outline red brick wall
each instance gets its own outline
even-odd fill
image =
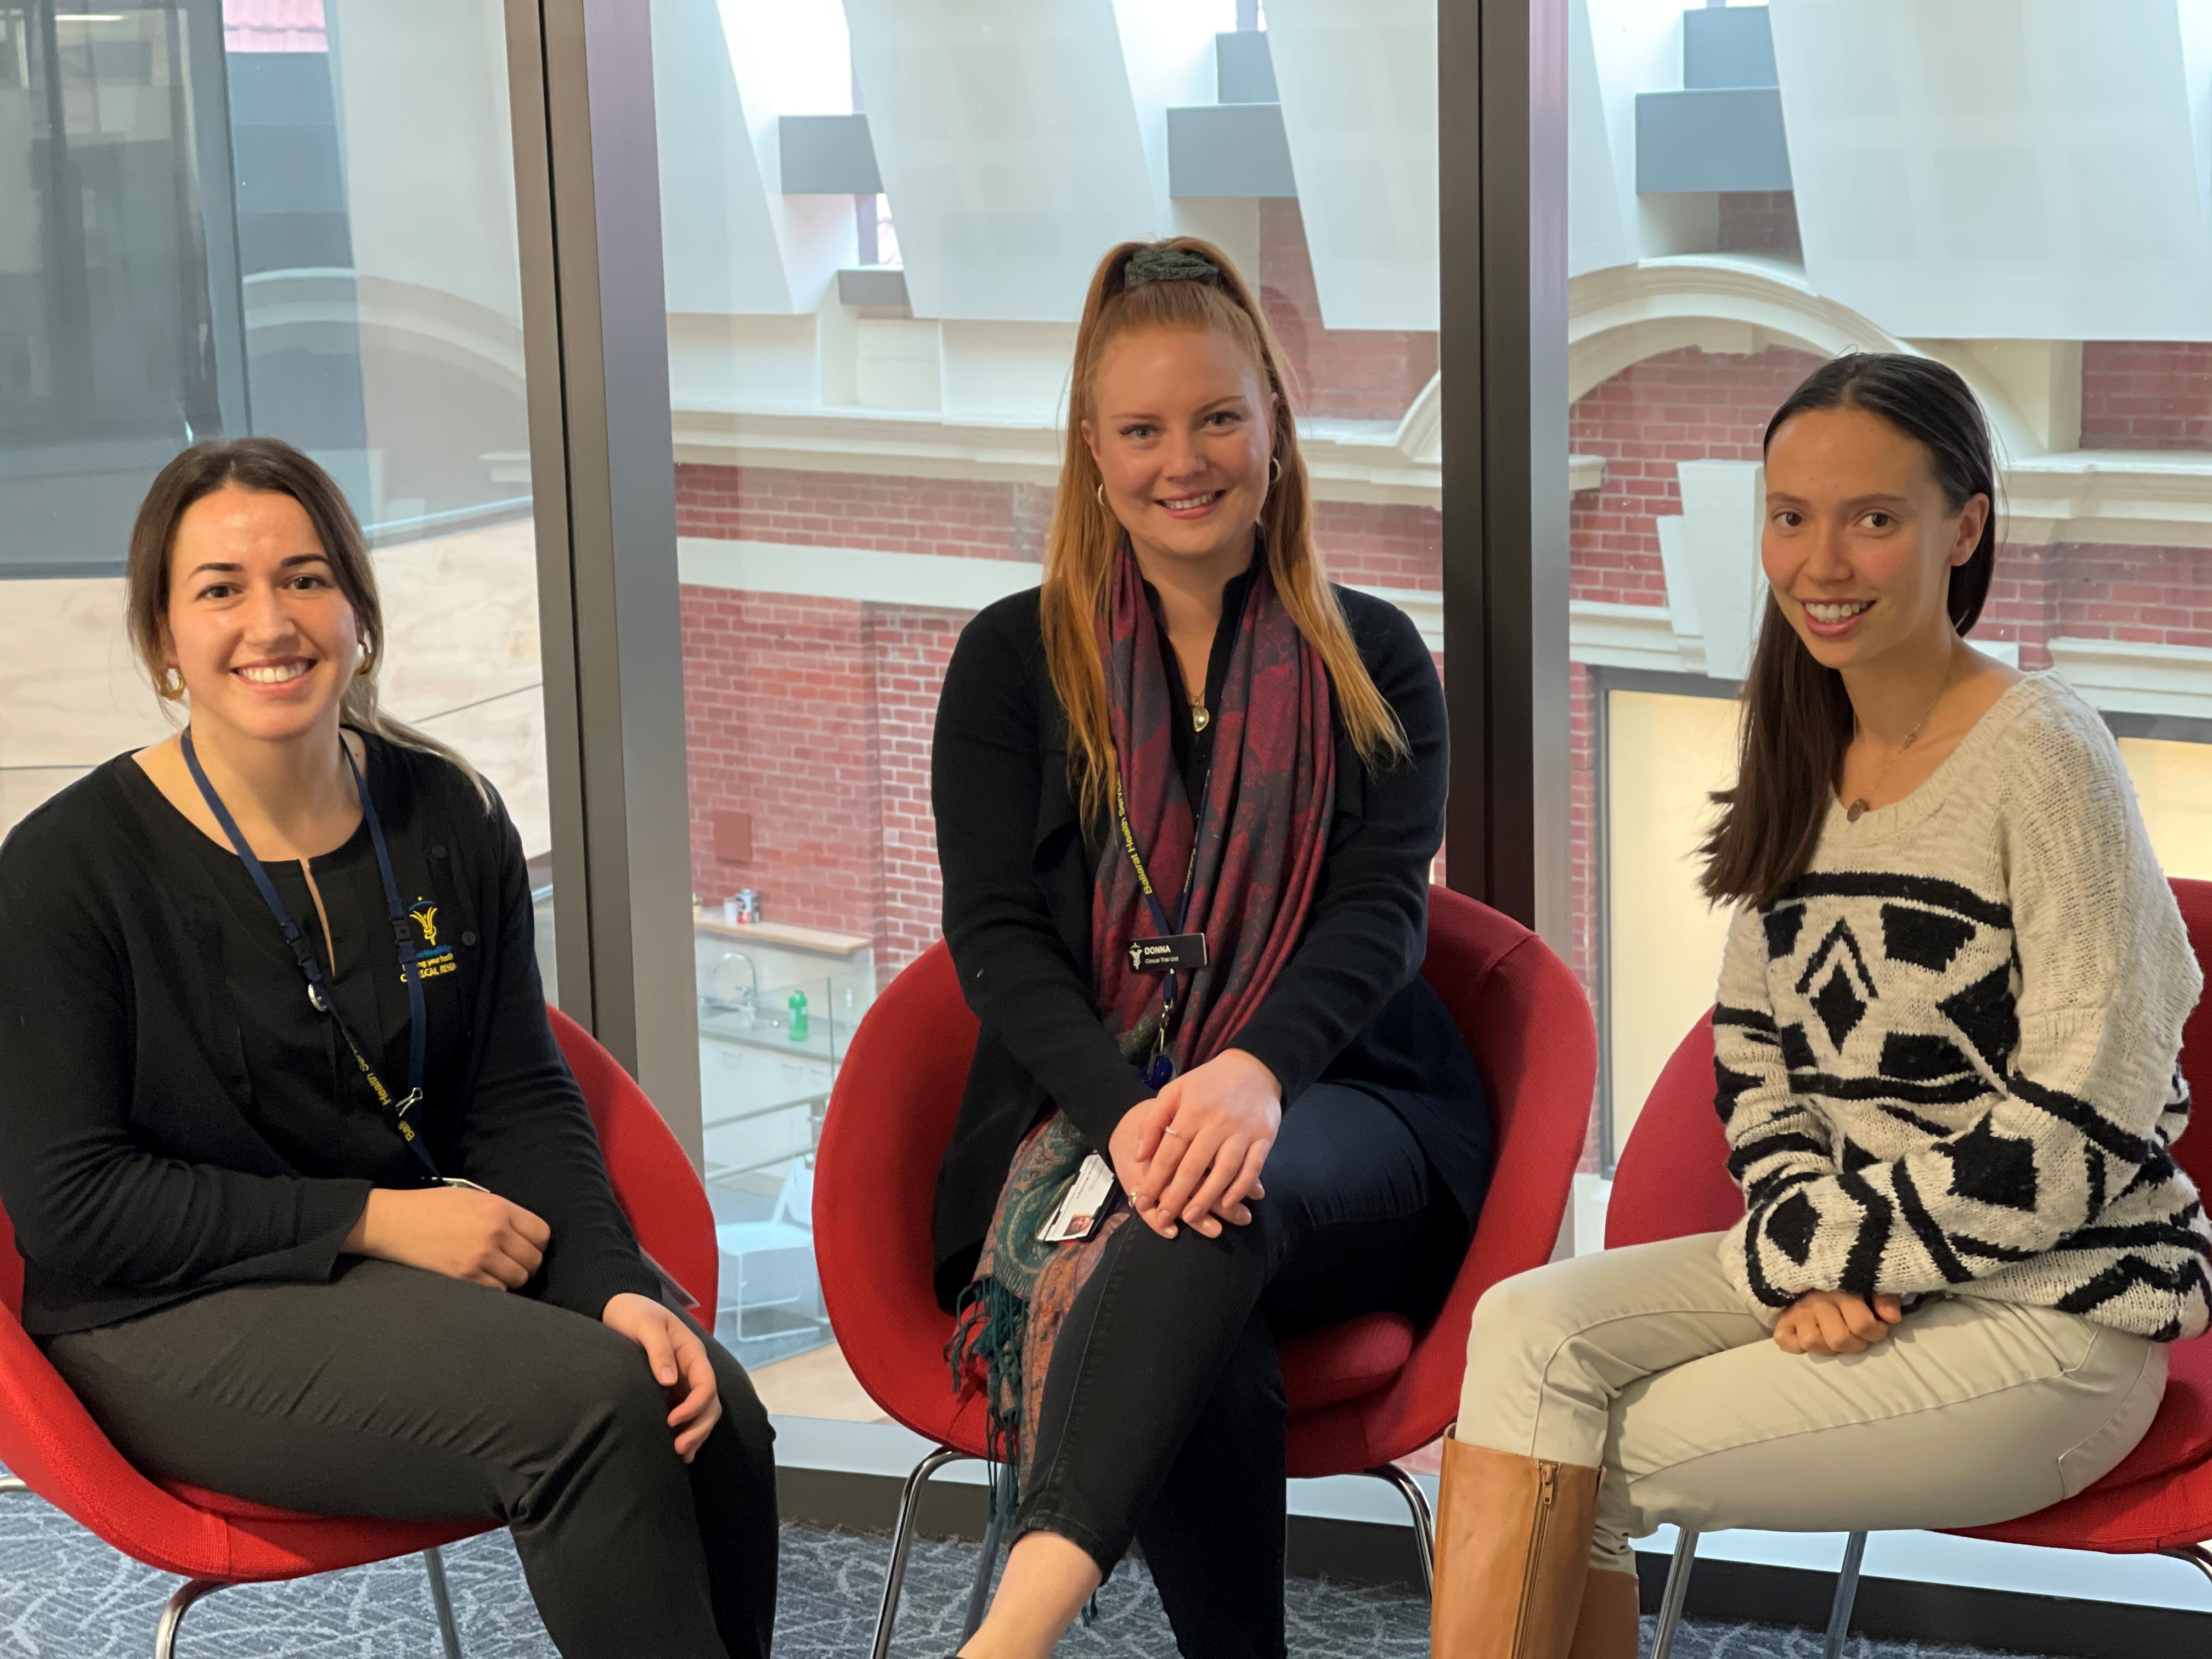
[[[930,807],[929,743],[944,670],[968,612],[748,593],[687,585],[682,590],[694,889],[711,904],[744,885],[759,890],[768,918],[860,933],[873,938],[879,974],[888,977],[939,936],[939,891]],[[717,856],[714,820],[724,810],[751,815],[751,859],[740,865]]]
[[[694,885],[702,899],[714,903],[741,886],[758,888],[769,918],[874,934],[881,842],[873,690],[863,607],[852,602],[784,598],[686,585],[681,591]],[[751,814],[753,859],[741,866],[716,858],[713,818],[723,809]]]
[[[1331,580],[1342,583],[1439,592],[1441,588],[1441,514],[1433,509],[1416,506],[1325,501],[1315,504],[1315,543]]]
[[[1593,388],[1574,404],[1570,414],[1571,453],[1605,459],[1605,477],[1600,489],[1578,493],[1571,509],[1571,582],[1573,599],[1657,605],[1666,604],[1663,569],[1653,519],[1681,512],[1674,466],[1682,460],[1758,460],[1765,424],[1775,408],[1820,360],[1811,354],[1777,348],[1753,356],[1725,356],[1687,348],[1644,360]]]
[[[2051,583],[2057,634],[2064,636],[2212,648],[2212,551],[2202,549],[2076,544],[2057,544],[2048,550],[2056,577]]]
[[[1258,276],[1262,307],[1285,349],[1298,410],[1306,416],[1399,421],[1437,370],[1437,335],[1428,331],[1374,331],[1324,328],[1300,210],[1295,199],[1273,198],[1261,201],[1261,256]]]
[[[940,934],[941,890],[933,831],[930,771],[930,745],[941,684],[952,649],[969,613],[918,608],[872,608],[870,626],[878,727],[883,887],[877,928],[877,959],[884,978],[927,948]]]
[[[679,464],[677,468],[678,525],[679,536],[1023,560],[1040,560],[1055,491],[1047,487],[991,481],[887,476],[854,472]]]
[[[678,533],[683,536],[1042,562],[1054,493],[1049,487],[1007,483],[909,478],[838,472],[686,464],[678,467]],[[1436,590],[1441,587],[1441,516],[1433,509],[1415,506],[1331,501],[1316,504],[1316,541],[1332,579],[1346,583]]]
[[[2083,345],[2081,447],[2087,449],[2212,450],[2212,343],[2092,342]]]

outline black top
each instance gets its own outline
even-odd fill
[[[1093,878],[1108,826],[1083,824],[1067,780],[1066,723],[1043,657],[1037,589],[994,603],[963,629],[939,702],[933,750],[933,794],[944,888],[944,929],[967,1000],[982,1024],[953,1139],[939,1172],[934,1223],[938,1295],[948,1303],[967,1279],[1019,1139],[1048,1102],[1063,1109],[1092,1146],[1103,1151],[1125,1111],[1153,1092],[1119,1052],[1096,1012],[1089,938]],[[1364,666],[1406,729],[1410,759],[1372,775],[1337,719],[1336,791],[1328,848],[1303,938],[1263,1004],[1233,1039],[1275,1073],[1287,1109],[1322,1078],[1370,1086],[1405,1115],[1466,1216],[1476,1215],[1488,1178],[1491,1132],[1479,1073],[1447,1009],[1419,975],[1425,951],[1428,873],[1442,838],[1448,738],[1442,690],[1431,655],[1408,617],[1388,602],[1342,587],[1335,590]],[[1227,588],[1207,673],[1207,707],[1218,704],[1243,592],[1241,578]],[[1194,788],[1211,740],[1177,735],[1177,760]],[[1174,653],[1163,644],[1175,688],[1182,691]]]
[[[331,1020],[314,1011],[284,939],[235,854],[200,832],[125,754],[36,809],[0,846],[0,1188],[26,1267],[22,1323],[35,1336],[95,1328],[232,1284],[327,1279],[373,1187],[416,1188],[428,1178],[370,1091]],[[496,799],[489,813],[465,775],[443,759],[366,737],[366,775],[421,945],[428,1022],[425,1101],[410,1116],[443,1172],[472,1180],[544,1218],[553,1237],[532,1295],[594,1318],[618,1291],[656,1294],[657,1283],[612,1195],[586,1104],[550,1032],[537,970],[531,895],[519,835]],[[343,1014],[395,1093],[406,1088],[408,1002],[365,823],[342,848],[313,861],[337,959],[323,963]],[[265,866],[319,959],[325,955],[323,927],[296,862]]]

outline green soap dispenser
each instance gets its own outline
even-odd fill
[[[788,999],[789,1020],[787,1038],[792,1042],[806,1042],[810,1036],[810,1023],[808,999],[803,989],[794,989]]]

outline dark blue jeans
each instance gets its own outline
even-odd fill
[[[1018,1531],[1046,1529],[1080,1545],[1109,1573],[1133,1539],[1140,1544],[1185,1659],[1279,1659],[1285,1653],[1285,1404],[1274,1338],[1389,1309],[1425,1320],[1439,1306],[1467,1250],[1472,1230],[1404,1121],[1383,1100],[1353,1085],[1326,1082],[1310,1088],[1285,1115],[1251,1222],[1211,1239],[1186,1225],[1170,1241],[1135,1219],[1121,1227],[1067,1317],[1045,1384],[1030,1483],[1019,1509]]]

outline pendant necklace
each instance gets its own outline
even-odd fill
[[[1210,723],[1210,714],[1202,699],[1194,698],[1190,700],[1190,716],[1194,732],[1204,732]]]
[[[1916,741],[1948,685],[1948,672],[1945,682],[1902,743],[1894,749],[1884,763],[1869,789],[1850,802],[1846,811],[1847,822],[1856,823],[1870,808],[1869,795],[1879,792],[1882,783],[1899,757]]]

